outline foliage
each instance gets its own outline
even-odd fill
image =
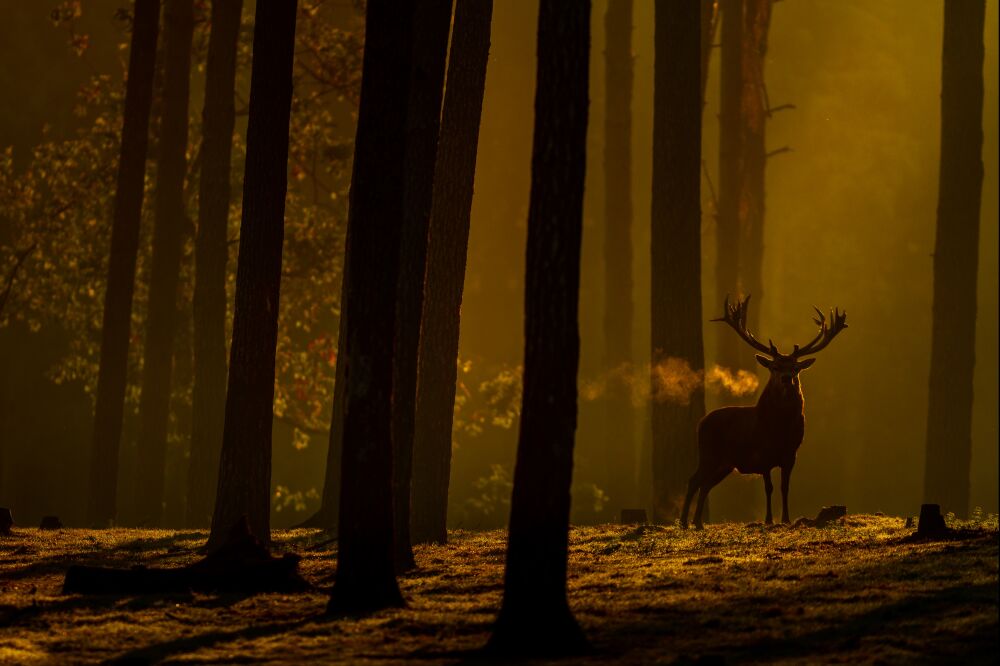
[[[325,421],[330,411],[350,161],[352,154],[353,115],[359,89],[363,32],[359,14],[338,18],[325,0],[300,2],[290,134],[289,172],[275,392],[275,413],[312,428]],[[67,344],[61,361],[51,368],[51,378],[58,383],[77,382],[92,396],[96,385],[108,252],[122,118],[123,84],[131,19],[128,11],[118,11],[120,72],[98,74],[79,89],[75,113],[82,127],[70,136],[56,136],[48,131],[24,170],[16,171],[9,148],[0,155],[0,217],[10,233],[0,240],[0,268],[6,268],[16,250],[34,245],[36,249],[22,267],[0,327],[20,323],[35,331],[45,327],[61,331]],[[127,409],[137,410],[151,245],[151,210],[156,178],[157,103],[154,99],[144,212],[132,318]],[[245,15],[238,48],[237,103],[238,124],[234,137],[228,273],[229,307],[226,320],[231,323],[240,220],[246,107],[252,51],[252,16]],[[196,230],[201,110],[192,106],[185,195],[187,207],[186,234],[178,308],[182,315],[179,337],[189,336],[193,274],[193,240]],[[197,0],[191,93],[197,98],[203,84],[209,34],[209,2]],[[77,27],[83,11],[79,0],[69,0],[52,11],[53,24],[68,33],[69,48],[84,58],[89,40]],[[175,386],[175,403],[190,403],[190,385]],[[171,439],[175,444],[187,437],[175,421]],[[191,354],[190,341],[178,353]]]

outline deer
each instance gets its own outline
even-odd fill
[[[698,426],[699,463],[690,479],[680,521],[683,528],[687,528],[689,509],[695,492],[699,493],[694,519],[695,529],[703,529],[702,514],[709,491],[735,470],[744,475],[760,474],[763,478],[766,500],[765,524],[773,524],[771,501],[773,489],[771,472],[776,466],[781,470],[782,523],[789,523],[788,497],[790,478],[804,434],[804,403],[799,374],[814,364],[815,358],[802,358],[820,352],[847,326],[846,313],[834,308],[830,313],[830,321],[817,307],[814,322],[820,327],[817,336],[804,346],[795,345],[790,354],[782,354],[770,339],[766,347],[746,328],[750,295],[731,304],[726,296],[723,316],[712,321],[726,323],[750,346],[758,352],[755,356],[758,363],[770,372],[770,377],[756,404],[752,406],[729,406],[714,410],[701,419]]]

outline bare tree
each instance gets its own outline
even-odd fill
[[[701,294],[701,211],[700,207],[701,141],[701,11],[696,2],[658,2],[655,14],[654,106],[653,113],[653,184],[651,218],[651,325],[654,394],[659,375],[654,369],[668,359],[682,359],[693,371],[701,371],[704,365]],[[667,523],[677,519],[689,472],[697,461],[697,425],[705,413],[704,390],[698,387],[684,402],[654,401],[652,407],[653,449],[653,504],[655,521]]]
[[[91,457],[88,521],[93,525],[105,526],[116,517],[118,460],[126,384],[130,325],[144,188],[144,179],[160,10],[159,0],[135,0],[119,162],[101,337],[101,357],[97,387]]]
[[[200,169],[198,225],[195,247],[195,278],[193,302],[194,350],[194,382],[192,394],[193,412],[190,462],[188,474],[186,520],[188,526],[199,527],[209,523],[212,513],[224,423],[227,372],[225,323],[226,301],[227,228],[231,195],[231,159],[235,112],[234,98],[237,48],[243,0],[216,0],[212,3],[211,26],[207,59]]]
[[[525,296],[525,343],[522,408],[512,499],[502,606],[488,648],[506,654],[568,653],[580,650],[587,643],[568,605],[566,586],[571,479],[577,415],[577,376],[579,361],[578,301],[588,106],[590,2],[578,0],[542,0],[539,10],[535,115],[528,227]]]
[[[176,330],[177,298],[184,228],[188,224],[184,201],[191,53],[194,27],[193,0],[166,0],[164,6],[164,70],[162,114],[159,130],[152,258],[139,413],[140,425],[137,453],[135,509],[140,524],[157,526],[162,522],[167,431],[170,407],[174,339]]]
[[[614,375],[614,370],[632,361],[633,302],[632,297],[632,238],[631,231],[633,212],[631,194],[631,110],[633,79],[632,30],[633,0],[610,0],[605,16],[606,47],[605,52],[605,140],[604,153],[605,209],[604,213],[605,235],[604,250],[605,272],[604,334],[605,340],[604,367]],[[633,416],[628,386],[618,385],[609,392],[606,401],[605,469],[608,476],[607,487],[612,503],[620,507],[633,505],[637,500],[635,472],[635,450]]]
[[[297,0],[257,0],[255,20],[239,257],[237,269],[235,307],[218,485],[208,549],[218,549],[234,525],[245,515],[252,534],[266,544],[269,540],[271,452],[274,383],[285,200],[287,185],[288,132],[292,92],[292,76]]]
[[[406,196],[406,157],[411,75],[408,55],[414,43],[415,1],[368,0],[366,8],[365,40],[360,101],[348,219],[348,239],[345,266],[345,318],[342,328],[344,354],[337,360],[343,367],[344,386],[341,497],[339,509],[337,575],[329,606],[330,612],[351,612],[403,605],[395,575],[394,548],[392,431],[393,341],[396,329],[396,295]]]
[[[419,355],[412,479],[412,538],[414,543],[445,542],[447,538],[447,510],[460,323],[479,132],[490,43],[493,0],[457,0],[434,179],[432,212],[430,221]]]
[[[944,0],[941,112],[941,150],[935,251],[931,357],[924,495],[925,501],[939,504],[963,517],[969,511],[972,414],[980,218],[981,208],[984,83],[983,79],[985,0]]]

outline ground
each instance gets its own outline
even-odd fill
[[[997,663],[998,652],[998,532],[995,518],[965,525],[972,529],[949,541],[908,542],[904,518],[851,514],[826,529],[736,524],[709,525],[702,533],[673,527],[613,525],[572,529],[568,594],[572,608],[592,643],[592,652],[560,663],[949,663]],[[125,529],[44,531],[15,528],[12,535],[0,538],[0,663],[84,663],[118,659],[134,663],[160,662],[367,663],[389,664],[416,658],[422,665],[476,662],[500,603],[505,545],[503,532],[452,532],[449,545],[416,548],[417,570],[399,579],[409,606],[364,617],[333,619],[323,616],[332,580],[336,542],[317,529],[275,532],[275,550],[300,552],[302,571],[316,591],[292,595],[224,596],[84,597],[60,593],[65,570],[70,563],[172,566],[195,560],[205,532]]]

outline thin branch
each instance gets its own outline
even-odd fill
[[[325,429],[305,424],[297,419],[284,415],[281,416],[273,415],[274,421],[298,430],[310,435],[323,436],[329,436],[329,429]]]
[[[717,195],[710,175],[705,160],[702,160],[702,168],[709,190],[713,206],[716,211],[719,209],[719,205]]]
[[[766,153],[765,156],[766,159],[769,159],[779,154],[790,152],[792,152],[792,148],[788,146],[784,146],[780,148]]]
[[[787,110],[793,110],[797,108],[795,104],[787,103],[786,104],[782,104],[772,108],[769,108],[767,112],[769,116],[780,111]]]

